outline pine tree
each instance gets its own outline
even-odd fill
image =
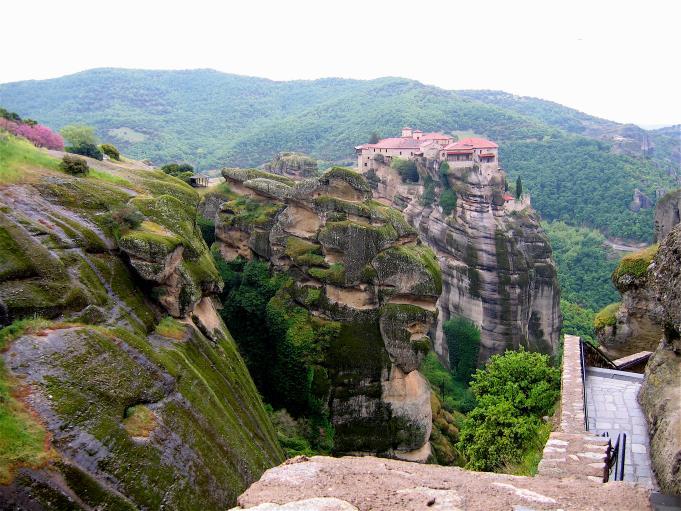
[[[516,185],[516,199],[518,200],[521,198],[523,190],[522,189],[522,182],[520,176],[517,178]]]
[[[374,132],[370,135],[368,142],[370,144],[374,144],[378,143],[380,139],[378,133]]]

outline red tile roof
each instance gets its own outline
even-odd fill
[[[370,144],[366,146],[370,148],[393,149],[418,149],[420,145],[419,141],[412,138],[406,137],[393,137],[380,140],[377,144]]]
[[[493,157],[496,156],[492,153],[482,153],[478,156],[483,157]]]
[[[473,149],[471,148],[469,149],[452,147],[456,144],[451,144],[444,148],[448,155],[449,154],[469,154],[473,153]]]
[[[497,149],[498,145],[495,143],[485,139],[472,137],[470,138],[466,138],[464,139],[449,145],[445,148],[446,150],[453,149]]]
[[[509,201],[514,200],[514,197],[511,195],[507,193],[506,192],[503,196],[504,201]]]

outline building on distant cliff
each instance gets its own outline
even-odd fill
[[[359,170],[365,170],[376,167],[376,163],[389,164],[394,157],[408,159],[423,157],[440,161],[447,161],[450,166],[461,167],[468,166],[472,163],[485,164],[494,164],[498,168],[498,144],[482,138],[467,138],[455,142],[453,137],[437,132],[427,133],[407,127],[402,129],[400,137],[385,138],[374,144],[364,144],[355,147]]]

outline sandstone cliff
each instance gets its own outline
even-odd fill
[[[655,230],[654,237],[656,242],[662,241],[675,225],[681,222],[681,189],[679,189],[668,193],[659,200],[656,206],[655,215]]]
[[[57,161],[8,137],[0,140],[45,166],[23,167],[21,177],[0,187],[0,328],[0,343],[4,348],[0,370],[0,419],[4,436],[0,450],[0,499],[3,509],[222,509],[266,469],[282,461],[283,454],[257,392],[232,339],[216,312],[218,305],[212,296],[223,285],[194,220],[199,196],[189,186],[164,174],[127,163],[87,161],[98,170],[87,177],[72,177],[58,170]]]
[[[286,176],[297,178],[304,178],[311,177],[317,174],[318,170],[318,165],[316,160],[308,155],[292,152],[283,152],[276,155],[272,161],[263,166],[264,170],[271,173]]]
[[[658,483],[665,493],[681,494],[681,345],[679,334],[681,326],[681,224],[677,223],[660,242],[659,248],[655,245],[641,252],[625,256],[613,273],[613,281],[622,295],[622,302],[605,308],[596,317],[597,334],[602,348],[614,358],[628,355],[641,351],[654,351],[646,367],[644,380],[639,396],[639,400],[647,417],[651,439],[651,460]]]
[[[376,199],[401,209],[411,225],[415,227],[423,240],[436,252],[443,274],[443,292],[438,302],[439,313],[434,346],[443,359],[447,359],[447,345],[442,333],[442,322],[456,316],[463,316],[475,322],[481,328],[481,347],[479,357],[481,363],[493,354],[523,346],[546,353],[555,354],[558,344],[561,321],[557,275],[548,240],[539,223],[539,218],[525,201],[504,201],[504,173],[495,164],[451,169],[443,176],[433,160],[418,160],[419,184],[404,183],[396,171],[381,162],[374,162],[374,170],[369,171],[368,178],[374,183]],[[448,188],[457,194],[456,209],[450,214],[445,213],[438,200]]]
[[[312,368],[316,389],[324,389],[316,396],[327,404],[335,431],[335,450],[342,453],[363,452],[423,461],[429,457],[432,417],[429,384],[417,370],[431,343],[426,334],[437,314],[435,304],[441,290],[441,275],[433,252],[420,243],[414,230],[398,211],[373,201],[368,184],[362,176],[347,169],[336,167],[318,177],[295,182],[288,178],[252,169],[224,169],[223,174],[231,191],[237,198],[224,204],[215,224],[220,253],[226,259],[259,257],[269,261],[277,272],[286,272],[293,280],[293,286],[277,299],[279,303],[290,300],[294,307],[303,307],[314,321],[336,329],[329,344],[318,349],[322,352]]]

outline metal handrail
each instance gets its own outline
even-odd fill
[[[612,480],[617,481],[624,481],[624,471],[626,451],[626,433],[623,432],[618,434],[614,447],[610,438],[608,442],[606,461],[606,466],[604,472],[604,482],[609,482],[611,474],[613,474]],[[607,437],[610,435],[606,432],[601,435]]]
[[[584,349],[584,342],[580,339],[579,347],[580,351],[580,357],[581,375],[583,390],[583,401],[584,423],[585,430],[589,432],[589,422],[588,417],[587,398],[586,375],[586,363]]]
[[[592,364],[591,365],[595,367],[600,367],[610,369],[618,369],[615,363],[608,357],[599,349],[595,346],[591,344],[580,339],[580,345],[582,349],[587,348],[590,356]],[[585,353],[585,359],[588,357]]]

